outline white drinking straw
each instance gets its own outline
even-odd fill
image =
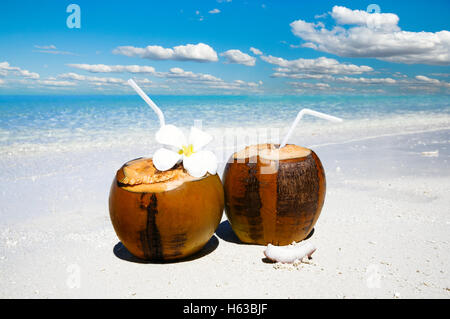
[[[143,91],[131,78],[127,82],[141,97],[154,111],[157,115],[159,119],[160,125],[162,127],[165,125],[165,121],[163,112],[159,108]]]
[[[303,109],[298,113],[296,118],[289,129],[288,133],[285,136],[280,145],[280,148],[284,147],[301,119],[302,119],[303,115],[306,114],[318,117],[327,120],[334,122],[340,122],[344,121],[340,118],[323,113],[309,109],[305,108],[306,109]]]

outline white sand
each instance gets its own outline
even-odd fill
[[[55,154],[30,156],[18,162],[14,155],[1,159],[1,175],[3,179],[0,230],[0,298],[111,298],[384,298],[450,298],[450,292],[450,156],[450,129],[426,133],[409,133],[313,147],[322,160],[327,174],[327,193],[324,208],[310,240],[318,247],[311,261],[297,266],[264,263],[263,246],[238,244],[225,217],[217,232],[199,256],[190,260],[166,264],[138,263],[133,261],[120,246],[109,219],[107,200],[109,189],[115,170],[126,161],[143,154],[130,150],[119,152],[63,152]],[[426,156],[421,153],[437,151],[439,156]]]

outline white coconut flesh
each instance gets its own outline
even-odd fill
[[[118,182],[122,184],[122,188],[128,191],[135,192],[153,192],[151,193],[162,192],[172,190],[184,184],[184,183],[203,179],[209,175],[199,178],[194,177],[188,174],[184,169],[182,165],[177,165],[173,168],[166,171],[159,171],[154,167],[152,159],[146,158],[141,158],[129,162],[120,169],[117,175]]]

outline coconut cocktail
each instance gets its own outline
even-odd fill
[[[235,233],[242,242],[265,245],[269,243],[276,245],[286,245],[303,240],[312,230],[320,214],[324,202],[326,185],[324,169],[317,155],[311,150],[295,145],[288,145],[280,150],[275,144],[260,144],[247,147],[243,150],[233,154],[225,169],[224,176],[224,187],[226,198],[226,214]]]
[[[186,257],[200,250],[212,237],[222,217],[224,205],[224,195],[222,183],[217,174],[217,160],[214,153],[201,149],[212,140],[212,136],[192,126],[188,140],[180,129],[172,125],[166,125],[161,111],[151,102],[149,104],[159,116],[161,126],[156,135],[156,141],[166,146],[157,150],[151,158],[140,158],[125,163],[117,172],[112,183],[109,200],[110,217],[116,233],[123,244],[135,257],[148,260],[171,260]],[[128,82],[140,95],[151,101],[132,80]]]
[[[225,211],[232,228],[239,239],[245,243],[265,245],[270,244],[280,246],[302,241],[310,234],[319,217],[325,200],[326,184],[325,174],[321,161],[314,151],[303,147],[286,143],[293,130],[305,113],[334,121],[342,121],[335,117],[307,109],[303,109],[299,114],[281,144],[261,144],[249,146],[237,152],[233,153],[224,170]]]

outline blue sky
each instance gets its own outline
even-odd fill
[[[0,94],[129,94],[133,91],[124,82],[131,77],[148,92],[155,94],[422,94],[448,94],[450,90],[450,31],[449,23],[450,2],[446,0],[412,1],[262,1],[223,0],[195,1],[8,1],[1,2],[0,19]],[[68,28],[66,21],[70,14],[65,10],[72,2],[80,7],[81,28]]]

